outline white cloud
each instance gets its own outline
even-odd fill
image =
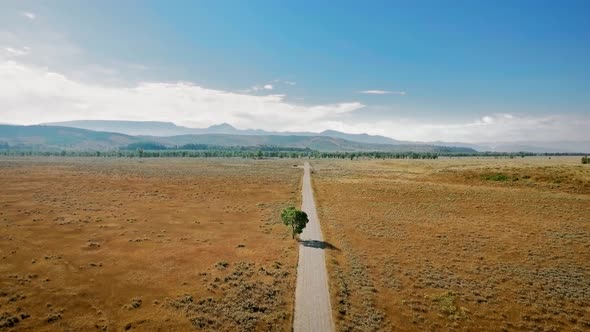
[[[366,90],[362,91],[359,91],[359,93],[367,94],[380,95],[392,94],[399,95],[406,95],[406,92],[402,91],[396,91],[378,90]]]
[[[482,123],[486,124],[490,124],[494,123],[494,118],[493,118],[490,116],[485,116],[481,119]]]
[[[263,85],[256,85],[251,87],[250,89],[240,90],[237,92],[246,93],[261,91],[268,90],[273,90],[274,88],[275,87],[271,84],[267,84]]]
[[[31,20],[35,20],[36,18],[37,17],[35,13],[29,12],[23,12],[22,15],[27,18]]]
[[[168,83],[162,82],[145,82],[132,86],[123,87],[92,84],[75,80],[61,73],[54,72],[44,68],[0,58],[0,119],[4,122],[25,124],[82,119],[150,120],[170,121],[191,126],[207,126],[218,123],[227,122],[240,128],[258,128],[270,130],[304,130],[310,122],[319,122],[360,109],[365,106],[357,102],[305,106],[286,103],[284,95],[253,95],[210,89],[187,82]]]
[[[4,50],[5,55],[10,56],[21,56],[26,55],[30,53],[30,48],[25,46],[21,48],[5,47]]]
[[[296,82],[292,81],[277,79],[273,80],[272,82],[276,83],[280,83],[281,84],[293,86],[296,85]]]

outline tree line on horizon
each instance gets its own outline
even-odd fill
[[[313,159],[434,159],[441,157],[484,157],[507,158],[534,156],[585,156],[584,153],[537,153],[521,152],[515,153],[493,152],[460,153],[456,152],[388,152],[368,151],[346,152],[322,152],[306,148],[269,146],[247,147],[213,147],[205,145],[204,149],[197,149],[200,145],[194,143],[194,149],[175,149],[155,150],[138,148],[133,150],[129,149],[102,151],[56,150],[52,151],[28,149],[19,149],[11,148],[6,145],[0,144],[0,156],[47,156],[76,157],[104,157],[127,158],[237,158],[260,159],[304,158]],[[584,157],[582,161],[590,162]]]
[[[436,159],[440,156],[436,153],[402,152],[404,153],[397,152],[393,153],[389,152],[321,152],[313,150],[295,151],[276,151],[254,150],[206,150],[202,151],[186,150],[147,150],[139,149],[137,150],[97,151],[52,151],[30,150],[0,150],[0,156],[29,156],[94,157],[137,158],[236,158],[259,159],[307,158],[312,159],[395,159]]]

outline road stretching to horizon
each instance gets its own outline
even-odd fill
[[[302,210],[307,213],[309,221],[306,227],[300,236],[299,255],[295,301],[295,315],[293,328],[295,332],[315,332],[334,331],[326,265],[324,250],[325,246],[316,210],[311,183],[310,165],[306,162],[304,166],[304,171],[302,193]]]

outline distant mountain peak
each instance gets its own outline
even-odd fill
[[[377,135],[371,135],[366,133],[354,134],[350,134],[334,130],[330,129],[328,129],[321,132],[320,131],[320,135],[324,135],[327,136],[331,134],[343,134],[360,136],[369,137],[377,137]]]
[[[333,130],[325,130],[318,134],[321,136],[327,136],[349,140],[354,141],[365,143],[378,144],[397,144],[401,142],[388,137],[376,135],[370,135],[365,133],[359,134],[351,134],[337,131]]]
[[[209,126],[208,129],[225,130],[236,130],[236,128],[229,124],[224,122],[224,123],[217,124]]]

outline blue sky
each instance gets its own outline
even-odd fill
[[[299,1],[56,1],[48,2],[10,1],[0,4],[0,61],[4,60],[5,78],[14,78],[20,71],[21,88],[4,95],[12,115],[4,114],[1,122],[28,123],[32,117],[43,121],[101,117],[137,120],[166,120],[195,127],[220,122],[229,122],[236,126],[281,130],[318,130],[331,129],[380,134],[396,138],[422,140],[504,141],[509,140],[585,140],[590,111],[590,1],[347,1],[335,2]],[[64,84],[67,94],[46,93],[39,77],[50,86]],[[159,109],[134,97],[147,92],[161,104]],[[57,84],[46,77],[48,73],[60,75]],[[31,88],[26,80],[34,80],[39,86]]]

